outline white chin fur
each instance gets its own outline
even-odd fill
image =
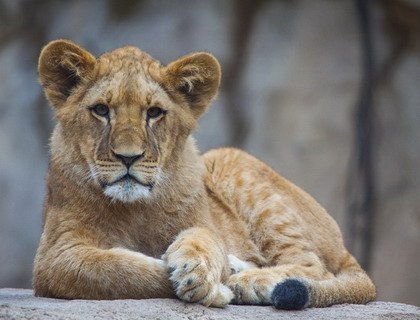
[[[119,183],[109,186],[104,189],[104,194],[113,199],[118,200],[124,202],[132,202],[150,197],[150,191],[149,187],[134,183]]]

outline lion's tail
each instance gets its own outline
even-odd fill
[[[272,302],[275,307],[281,309],[295,310],[302,309],[306,307],[326,307],[335,304],[346,303],[363,304],[376,299],[376,290],[374,284],[352,255],[347,252],[341,264],[340,271],[336,274],[335,278],[320,281],[297,278],[290,278],[278,283],[272,294]]]

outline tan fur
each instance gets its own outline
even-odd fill
[[[45,225],[35,261],[33,284],[37,296],[88,299],[102,299],[178,297],[186,301],[221,307],[230,302],[253,304],[270,304],[272,291],[276,284],[289,277],[301,277],[310,288],[310,306],[323,306],[343,302],[365,303],[376,297],[373,284],[354,259],[344,248],[340,232],[335,222],[313,198],[280,176],[263,163],[241,151],[233,149],[212,150],[200,158],[191,135],[200,117],[217,93],[220,81],[220,66],[214,57],[206,53],[191,54],[164,66],[137,48],[125,47],[103,55],[97,59],[70,41],[58,40],[50,43],[42,50],[39,62],[39,77],[47,97],[55,109],[58,122],[51,139],[51,157],[44,210]],[[127,169],[116,155],[134,156],[142,154],[140,158]],[[109,117],[103,117],[91,111],[91,106],[102,104],[109,106]],[[148,118],[147,110],[155,105],[167,111],[157,118]],[[141,185],[130,180],[124,184],[115,182],[128,171]]]

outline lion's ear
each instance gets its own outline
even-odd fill
[[[189,104],[193,115],[197,118],[202,115],[211,101],[216,96],[220,84],[221,74],[221,68],[216,58],[211,54],[202,52],[198,52],[184,56],[166,66],[165,77],[166,86],[182,95]]]
[[[38,69],[39,79],[44,89],[46,95],[48,99],[55,107],[59,107],[68,97],[72,91],[80,82],[89,78],[95,66],[96,60],[94,56],[84,49],[78,46],[72,42],[67,40],[55,40],[46,45],[41,52],[38,65]]]

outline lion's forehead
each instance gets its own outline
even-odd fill
[[[159,74],[160,68],[160,63],[149,55],[137,48],[133,47],[124,47],[105,54],[98,59],[97,70],[98,77],[100,77],[121,72],[128,75],[142,74],[146,77],[156,78]]]
[[[159,62],[146,53],[135,47],[124,47],[102,55],[97,61],[96,70],[94,77],[94,83],[89,92],[89,98],[100,98],[104,94],[111,95],[105,91],[109,91],[114,94],[118,92],[125,95],[127,92],[141,96],[146,96],[152,92],[161,89],[157,82],[160,77],[161,67]]]
[[[103,77],[99,78],[87,92],[85,96],[85,100],[87,104],[99,103],[105,103],[113,105],[118,105],[122,104],[127,105],[149,105],[155,103],[155,100],[161,100],[166,101],[168,97],[164,89],[154,80],[141,73],[137,74],[131,74],[126,72],[126,70],[120,70],[114,73],[110,74]]]

